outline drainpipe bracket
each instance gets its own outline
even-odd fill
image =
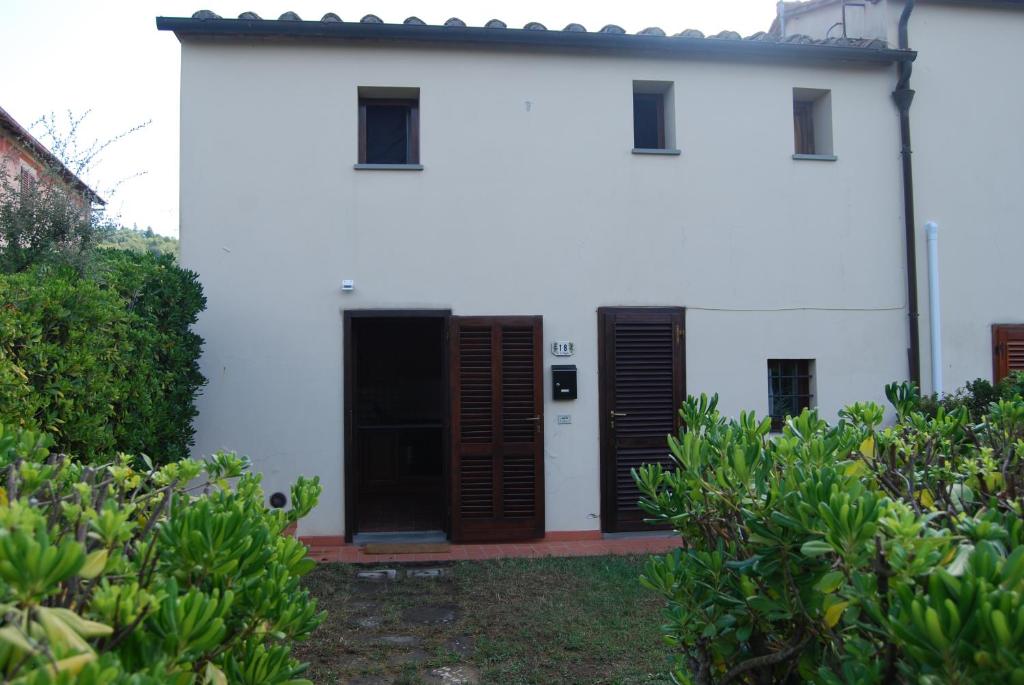
[[[916,92],[912,89],[905,87],[900,87],[893,91],[892,96],[900,112],[904,113],[909,112],[912,103]]]

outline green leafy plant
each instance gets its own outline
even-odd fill
[[[973,422],[980,422],[991,404],[1001,399],[1007,399],[1024,394],[1024,372],[1015,372],[995,384],[980,378],[973,380],[949,394],[940,397],[933,395],[926,397],[916,397],[912,407],[928,416],[934,416],[940,407],[948,413],[961,407],[966,407]]]
[[[176,266],[171,257],[102,250],[84,276],[69,267],[38,266],[19,274],[0,275],[0,409],[0,422],[52,433],[58,448],[86,461],[104,462],[118,452],[147,454],[159,464],[186,456],[193,437],[194,397],[203,382],[197,363],[203,341],[189,329],[206,303],[195,274]]]
[[[685,428],[667,441],[676,467],[645,466],[633,473],[643,495],[641,505],[652,521],[671,525],[683,538],[681,550],[651,560],[641,581],[667,599],[664,639],[679,653],[672,676],[677,683],[984,683],[995,682],[1024,683],[1024,453],[1024,401],[1018,393],[1002,396],[975,422],[967,406],[938,407],[932,416],[921,411],[921,399],[913,386],[893,384],[885,392],[897,411],[896,423],[885,428],[883,407],[862,402],[845,408],[834,426],[810,410],[788,420],[781,435],[771,435],[769,422],[745,413],[731,421],[717,414],[717,397],[688,398],[680,410]]]
[[[206,306],[206,300],[196,272],[179,267],[172,255],[140,254],[117,250],[101,250],[93,260],[92,277],[104,290],[116,293],[132,320],[135,354],[130,360],[132,364],[148,363],[152,372],[146,377],[135,371],[127,375],[128,391],[115,409],[115,443],[119,451],[135,454],[145,453],[158,462],[185,457],[193,440],[192,420],[196,415],[195,396],[205,383],[198,364],[204,340],[191,329]]]
[[[293,486],[290,511],[266,509],[259,476],[248,473],[249,461],[231,454],[217,454],[208,462],[182,460],[157,468],[122,455],[110,463],[90,467],[49,451],[54,441],[46,434],[0,427],[0,610],[0,675],[9,683],[175,683],[262,683],[299,685],[304,666],[289,655],[292,642],[306,637],[323,619],[299,580],[314,566],[301,542],[281,532],[313,509],[321,490],[318,480],[301,479]]]

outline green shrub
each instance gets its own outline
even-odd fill
[[[1024,372],[1016,372],[995,384],[980,378],[971,381],[951,393],[940,398],[934,395],[920,400],[920,411],[929,417],[934,417],[940,405],[948,414],[962,406],[967,408],[973,422],[980,422],[992,402],[1024,394]]]
[[[913,387],[892,385],[886,391],[898,410],[897,424],[883,429],[883,408],[874,404],[854,404],[841,412],[838,424],[829,425],[810,410],[788,421],[781,436],[770,436],[770,421],[744,413],[736,420],[724,420],[716,410],[717,398],[689,398],[680,411],[686,428],[668,441],[677,469],[646,466],[634,473],[644,497],[641,505],[653,521],[670,524],[682,537],[683,549],[650,562],[641,581],[667,598],[665,640],[679,651],[673,676],[678,683],[983,683],[1024,683],[1024,403],[1019,395],[997,400],[976,423],[966,407],[926,417]]]
[[[196,414],[194,398],[205,382],[198,363],[204,340],[190,329],[207,304],[196,274],[178,266],[173,255],[141,254],[116,250],[101,250],[94,259],[95,278],[103,288],[117,293],[134,322],[135,348],[151,369],[149,377],[132,379],[127,400],[118,406],[115,438],[119,450],[129,453],[145,453],[160,462],[187,456],[194,434],[192,420]],[[140,413],[139,406],[146,406],[146,411]]]
[[[171,257],[102,250],[94,260],[85,276],[68,267],[38,266],[21,273],[0,277],[0,422],[53,433],[59,449],[86,461],[103,461],[116,452],[145,453],[161,464],[187,455],[193,436],[194,396],[203,381],[197,362],[203,341],[189,329],[206,303],[195,275],[176,266]]]
[[[142,685],[168,683],[296,684],[304,667],[289,655],[292,642],[306,637],[322,620],[315,603],[298,582],[314,566],[301,542],[281,532],[311,510],[321,492],[318,480],[300,480],[292,489],[292,510],[266,510],[259,476],[247,473],[248,461],[229,454],[216,454],[208,463],[182,460],[157,469],[135,470],[126,456],[96,468],[48,451],[52,441],[46,434],[0,428],[0,550],[0,672],[5,682],[21,684],[66,683]]]
[[[134,371],[142,378],[149,377],[148,360],[139,357],[134,365],[127,360],[134,352],[132,318],[117,295],[67,269],[39,268],[15,275],[0,275],[0,381],[0,422],[54,433],[61,448],[86,460],[99,459],[115,450],[113,420],[115,407],[125,396],[125,380]]]

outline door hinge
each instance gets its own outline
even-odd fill
[[[676,340],[677,342],[683,339],[685,335],[685,329],[680,325],[676,325]]]

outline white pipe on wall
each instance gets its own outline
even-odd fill
[[[942,365],[941,318],[941,305],[939,275],[938,238],[938,225],[934,222],[927,222],[925,228],[927,243],[929,295],[930,309],[929,313],[930,325],[931,364],[932,392],[942,397],[943,392]]]

